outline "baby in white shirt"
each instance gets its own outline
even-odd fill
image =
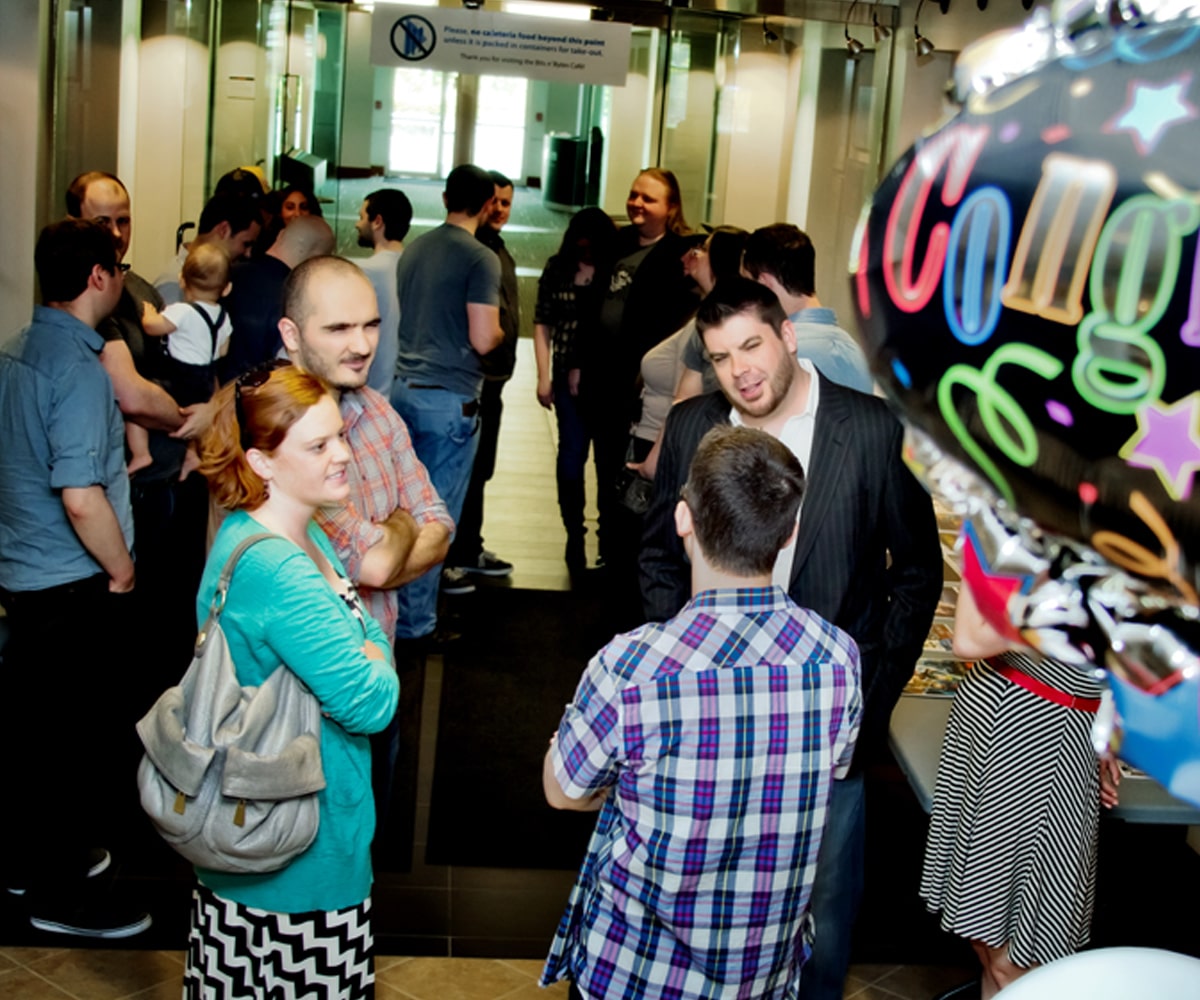
[[[224,251],[212,244],[201,243],[191,246],[179,278],[185,301],[167,306],[160,314],[149,302],[144,305],[142,324],[146,335],[166,338],[165,364],[167,388],[181,407],[207,401],[216,389],[215,362],[227,352],[232,331],[232,325],[220,300],[229,294],[231,287],[229,280],[230,261]],[[130,474],[152,463],[147,430],[127,422],[126,436],[130,457],[128,468]],[[184,475],[195,465],[190,451]]]

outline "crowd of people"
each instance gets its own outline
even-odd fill
[[[114,939],[141,933],[151,918],[113,889],[103,816],[114,804],[136,808],[124,790],[133,722],[184,669],[229,553],[256,532],[275,537],[247,551],[226,595],[224,625],[241,684],[256,685],[281,662],[319,699],[325,787],[317,841],[283,870],[253,875],[198,870],[185,982],[187,997],[281,995],[370,996],[371,840],[386,836],[400,748],[398,685],[439,636],[439,594],[469,591],[472,575],[508,575],[513,565],[483,547],[484,494],[497,462],[503,388],[513,373],[521,324],[515,263],[502,236],[515,194],[510,178],[463,164],[445,178],[445,221],[406,245],[413,209],[403,192],[385,187],[364,198],[355,228],[365,259],[334,257],[334,235],[310,191],[268,192],[249,170],[223,177],[171,271],[150,284],[124,262],[131,235],[130,195],[116,176],[90,171],[70,184],[66,219],[44,228],[34,254],[44,304],[0,356],[0,596],[12,628],[4,659],[14,705],[55,704],[55,738],[33,755],[10,727],[3,767],[36,824],[4,823],[8,887],[26,897],[30,920],[39,929]],[[942,555],[931,500],[901,460],[901,425],[876,394],[862,352],[815,293],[815,247],[797,226],[689,228],[675,175],[655,166],[633,178],[622,228],[596,207],[577,212],[541,276],[533,325],[538,401],[556,412],[558,497],[572,573],[586,571],[584,469],[590,447],[596,466],[599,548],[616,637],[592,659],[547,751],[542,784],[552,807],[599,811],[595,833],[542,975],[586,997],[842,997],[863,883],[864,766],[883,745],[891,712],[921,652],[943,585]],[[936,909],[962,901],[937,869],[961,870],[947,846],[991,797],[979,794],[937,814],[924,893]],[[1035,921],[977,923],[977,941],[1022,965],[1044,960]],[[1094,828],[1095,768],[1085,787],[1070,789]],[[1030,664],[1007,664],[988,683],[1018,686]],[[1056,936],[1051,952],[1087,939],[1077,927]]]

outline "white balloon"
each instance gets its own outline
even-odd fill
[[[1121,947],[1081,952],[1031,971],[1000,992],[1004,1000],[1067,1000],[1078,997],[1093,1000],[1195,1000],[1200,997],[1200,960],[1160,949]]]

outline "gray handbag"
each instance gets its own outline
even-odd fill
[[[194,659],[180,683],[164,692],[136,728],[146,751],[137,773],[142,806],[168,844],[198,867],[232,873],[260,873],[280,869],[311,845],[319,829],[318,792],[326,786],[320,756],[320,706],[315,697],[286,665],[281,665],[258,687],[240,685],[219,621],[235,566],[248,547],[276,535],[262,533],[246,539],[234,550],[220,575],[208,617],[197,638]]]

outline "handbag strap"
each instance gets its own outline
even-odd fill
[[[236,565],[244,553],[255,544],[279,536],[268,532],[261,532],[247,538],[238,544],[229,557],[220,574],[209,611],[209,620],[215,622],[219,617],[225,603],[230,582]]]

